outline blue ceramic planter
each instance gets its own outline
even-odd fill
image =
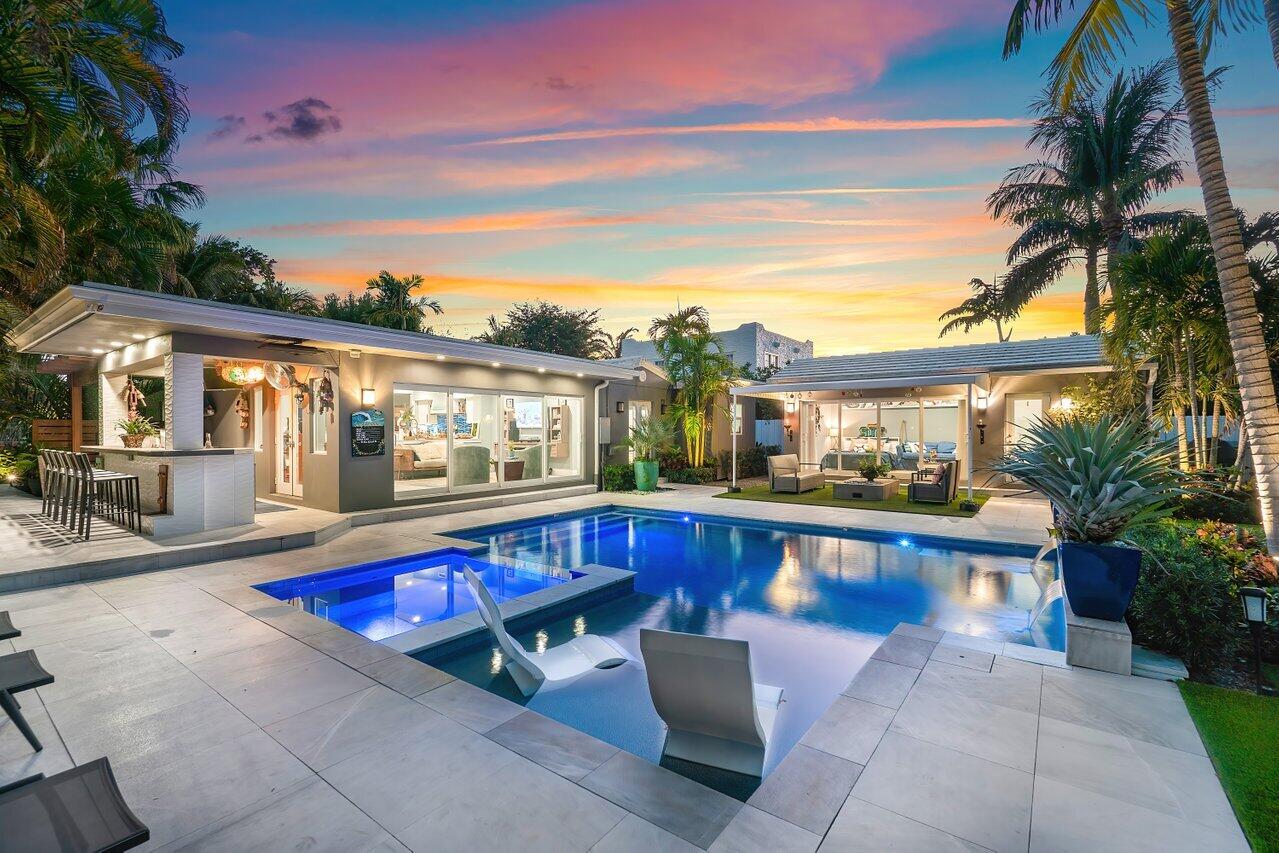
[[[1079,616],[1114,621],[1122,620],[1134,594],[1139,579],[1142,555],[1141,551],[1129,547],[1071,542],[1060,542],[1058,548],[1059,564],[1065,590],[1071,609]]]

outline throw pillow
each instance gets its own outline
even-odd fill
[[[945,465],[936,465],[932,474],[932,484],[937,486],[941,484],[945,474]]]

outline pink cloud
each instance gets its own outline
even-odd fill
[[[999,17],[998,5],[980,0],[918,0],[909,4],[864,0],[814,0],[798,8],[792,0],[617,0],[613,2],[583,3],[505,26],[494,25],[465,34],[391,44],[348,40],[319,43],[271,39],[271,75],[226,73],[214,94],[196,92],[195,107],[208,115],[253,114],[304,95],[321,97],[342,111],[343,137],[391,138],[424,133],[513,131],[690,111],[710,105],[749,104],[778,108],[865,86],[878,78],[892,57],[955,25]],[[248,51],[266,53],[266,45],[255,43]]]
[[[285,224],[245,230],[244,234],[282,237],[313,236],[425,236],[537,230],[606,227],[650,221],[647,217],[637,214],[610,214],[568,209],[520,211],[427,219],[377,219]]]

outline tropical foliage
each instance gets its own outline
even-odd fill
[[[545,301],[515,303],[506,313],[503,321],[492,315],[488,318],[488,330],[475,338],[485,342],[581,358],[613,358],[620,352],[620,340],[612,338],[600,328],[600,310],[574,310]],[[618,336],[624,340],[635,329],[631,329]]]
[[[711,417],[720,397],[727,394],[733,382],[740,374],[737,367],[723,350],[721,342],[709,330],[709,321],[707,311],[699,306],[692,306],[667,316],[655,319],[649,329],[660,360],[676,392],[671,414],[680,423],[690,467],[704,468]]]
[[[1204,67],[1214,39],[1230,30],[1254,26],[1261,20],[1254,0],[1082,0],[1014,0],[1004,47],[1005,58],[1019,51],[1030,28],[1037,31],[1056,25],[1069,10],[1080,7],[1079,17],[1049,68],[1050,91],[1061,106],[1070,105],[1077,91],[1090,87],[1106,72],[1137,30],[1165,15],[1178,74],[1227,322],[1228,339],[1240,393],[1243,418],[1256,459],[1258,494],[1269,547],[1279,552],[1279,406],[1242,232],[1234,210],[1210,100],[1209,80]],[[1279,52],[1279,27],[1269,27],[1273,47]]]
[[[991,467],[996,472],[1008,474],[1051,500],[1059,536],[1064,541],[1106,544],[1119,538],[1127,531],[1173,514],[1173,501],[1183,493],[1180,477],[1172,464],[1172,448],[1152,440],[1148,429],[1138,422],[1105,415],[1093,422],[1041,420],[1027,429],[1019,444]]]
[[[1085,271],[1084,329],[1093,334],[1100,328],[1097,312],[1104,287],[1098,276],[1098,258],[1104,248],[1109,278],[1117,258],[1127,240],[1178,219],[1178,213],[1144,213],[1143,208],[1155,195],[1182,180],[1181,164],[1175,157],[1185,124],[1171,95],[1171,64],[1163,62],[1130,73],[1119,71],[1104,92],[1084,87],[1063,107],[1049,94],[1032,107],[1039,114],[1029,145],[1040,150],[1043,159],[1012,169],[987,202],[992,214],[1024,229],[1007,253],[1011,269],[1004,282],[1008,302],[1020,309],[1082,259]]]
[[[938,336],[943,337],[953,331],[962,330],[965,334],[977,326],[990,322],[995,324],[999,343],[1011,340],[1011,327],[1005,330],[1004,325],[1019,316],[1024,303],[1018,304],[1011,299],[1006,285],[996,277],[990,285],[980,278],[974,278],[969,282],[974,294],[958,306],[943,313],[938,319],[945,322]]]
[[[660,417],[640,417],[630,428],[628,436],[621,442],[621,446],[634,452],[637,460],[650,461],[658,459],[659,455],[673,447],[675,436],[674,428],[668,419]]]

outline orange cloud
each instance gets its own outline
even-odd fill
[[[492,232],[603,227],[651,221],[647,217],[637,214],[619,214],[593,213],[576,210],[534,210],[429,219],[380,219],[301,223],[271,226],[246,230],[245,234],[287,237],[296,236],[421,236],[467,234]]]
[[[610,139],[649,136],[677,136],[701,134],[748,133],[760,134],[795,133],[871,132],[1012,128],[1029,126],[1032,121],[1022,118],[928,119],[850,119],[827,116],[827,118],[695,125],[666,125],[587,129],[505,137],[469,143],[474,146],[507,145],[529,143]]]

